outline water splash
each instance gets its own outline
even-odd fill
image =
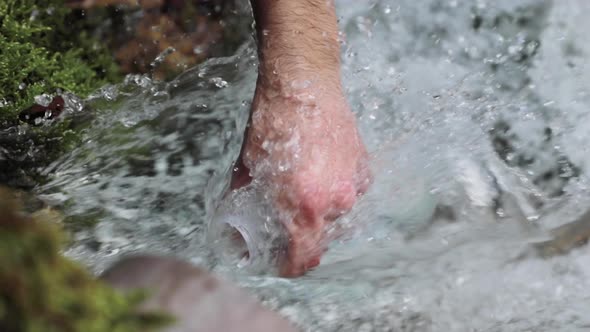
[[[222,257],[225,265],[237,267],[245,272],[271,275],[276,274],[279,261],[284,255],[288,242],[288,236],[279,218],[279,213],[272,208],[271,200],[260,185],[255,181],[245,187],[230,192],[216,209],[215,214],[209,224],[207,237],[217,255]]]
[[[547,240],[549,229],[578,218],[589,205],[587,127],[589,96],[586,31],[590,6],[584,1],[513,0],[491,1],[341,1],[338,5],[343,39],[343,81],[364,139],[371,151],[377,182],[338,226],[349,230],[346,237],[332,243],[320,266],[302,279],[288,280],[246,273],[212,255],[206,236],[208,224],[228,184],[232,161],[237,156],[255,85],[256,55],[251,40],[232,58],[214,59],[183,74],[170,83],[159,83],[142,76],[130,76],[122,85],[106,87],[85,102],[91,118],[82,123],[85,138],[81,146],[53,165],[54,181],[39,190],[44,198],[62,206],[71,218],[93,217],[99,225],[76,232],[76,243],[67,253],[99,270],[120,255],[134,251],[172,253],[225,275],[256,293],[265,304],[291,319],[305,331],[445,331],[586,330],[590,257],[584,248],[567,255],[543,259],[521,255],[532,243]]]

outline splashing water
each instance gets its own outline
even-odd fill
[[[250,40],[232,57],[212,60],[183,74],[170,83],[159,83],[142,76],[129,76],[123,84],[103,88],[86,101],[86,117],[80,121],[84,143],[50,167],[54,174],[52,182],[39,190],[44,199],[62,207],[74,225],[97,219],[96,227],[76,227],[76,242],[67,253],[99,271],[123,254],[137,251],[173,254],[213,270],[252,290],[269,307],[288,317],[305,331],[585,331],[590,324],[586,310],[590,292],[590,256],[586,246],[562,256],[544,259],[525,254],[530,243],[547,240],[549,229],[575,220],[590,207],[587,179],[590,169],[587,147],[590,99],[589,44],[585,37],[590,4],[582,0],[364,1],[341,1],[338,6],[344,40],[343,55],[343,80],[364,139],[373,157],[374,186],[338,225],[350,229],[345,239],[334,242],[318,268],[302,278],[289,280],[254,274],[218,260],[207,239],[207,226],[227,186],[232,163],[237,155],[254,90],[257,56]],[[252,210],[263,208],[247,201]]]

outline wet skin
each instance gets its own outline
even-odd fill
[[[340,77],[340,50],[336,15],[333,0],[252,0],[256,23],[260,64],[256,90],[253,100],[250,120],[232,183],[233,188],[242,187],[255,178],[266,186],[290,236],[287,252],[280,263],[280,275],[288,277],[297,277],[319,264],[327,243],[325,228],[337,218],[351,209],[358,196],[366,191],[370,182],[366,149],[359,135],[355,119],[343,92]]]

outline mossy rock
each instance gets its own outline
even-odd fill
[[[2,0],[0,5],[0,118],[4,121],[14,121],[17,113],[32,104],[35,96],[45,93],[53,94],[59,89],[83,96],[103,85],[120,79],[117,66],[106,48],[85,29],[83,19],[77,18],[64,4],[62,0]]]
[[[36,96],[44,94],[52,95],[70,93],[83,97],[105,84],[117,82],[121,77],[118,68],[106,47],[91,35],[90,29],[84,19],[65,6],[63,0],[1,0],[0,5],[0,147],[0,183],[18,188],[30,189],[44,180],[39,171],[56,158],[79,138],[67,119],[61,119],[36,127],[21,125],[18,114],[34,104]]]
[[[110,332],[155,331],[171,321],[168,315],[136,310],[146,297],[145,292],[120,293],[95,278],[76,263],[66,258],[60,253],[65,242],[65,236],[58,224],[24,215],[14,201],[12,194],[0,188],[0,331],[7,332],[76,332]]]

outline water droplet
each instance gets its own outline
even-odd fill
[[[130,128],[136,125],[136,122],[134,120],[128,119],[124,119],[121,121],[123,125],[124,126],[127,128]]]
[[[40,105],[46,107],[50,104],[53,98],[53,97],[47,94],[44,94],[36,96],[34,98],[35,103]]]
[[[31,20],[29,21],[35,21],[39,14],[39,11],[37,9],[33,9],[35,10],[32,10],[31,15],[29,19]]]
[[[107,86],[102,89],[101,88],[100,94],[105,100],[110,101],[114,100],[116,99],[118,95],[118,91],[116,87],[114,86]]]
[[[294,80],[291,84],[291,86],[295,89],[303,89],[307,88],[311,85],[311,81],[309,80]]]
[[[202,46],[198,46],[193,48],[193,53],[198,55],[203,53],[204,52],[204,48]]]
[[[228,86],[228,82],[219,77],[214,77],[214,78],[209,79],[210,83],[216,84],[214,85],[219,88],[224,88]]]
[[[158,55],[150,65],[151,68],[154,68],[158,66],[165,61],[165,58],[177,50],[173,47],[168,47],[162,52]]]
[[[279,163],[278,168],[279,172],[283,172],[287,171],[289,167],[288,168],[288,164]]]

